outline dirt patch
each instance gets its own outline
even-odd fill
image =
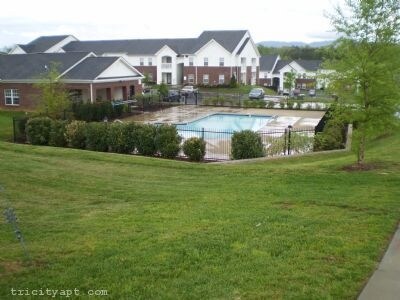
[[[32,267],[41,267],[45,265],[45,263],[41,261],[24,262],[22,261],[2,261],[4,262],[0,262],[0,277],[6,276],[19,273],[22,272],[27,268]]]
[[[374,170],[378,170],[385,169],[388,167],[387,164],[383,163],[376,162],[374,163],[368,163],[358,164],[358,163],[350,165],[345,166],[341,168],[341,170],[349,172],[368,171]]]

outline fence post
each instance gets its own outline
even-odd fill
[[[293,128],[290,124],[288,127],[288,138],[287,151],[288,155],[290,155],[291,147],[291,129]]]
[[[12,120],[13,120],[13,142],[16,143],[16,123],[15,125],[16,121],[14,116]]]
[[[205,133],[204,126],[201,131],[201,139],[204,140],[204,135],[205,137],[204,131]]]

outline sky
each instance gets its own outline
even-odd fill
[[[345,0],[248,0],[244,1],[226,0],[204,0],[195,2],[178,0],[155,0],[151,1],[123,0],[106,1],[102,0],[69,0],[65,1],[47,0],[34,1],[30,0],[3,1],[0,10],[0,47],[11,46],[15,44],[25,44],[42,35],[57,35],[72,34],[80,40],[112,39],[161,38],[195,38],[204,30],[249,30],[254,42],[269,41],[294,41],[311,42],[325,40],[331,40],[336,38],[329,20],[325,15],[333,12],[333,8],[338,4],[342,5]]]

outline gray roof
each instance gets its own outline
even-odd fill
[[[266,55],[260,57],[260,70],[263,71],[272,71],[276,62],[278,58],[278,55]]]
[[[220,31],[205,31],[199,36],[197,40],[198,40],[193,52],[197,51],[212,39],[216,41],[228,51],[232,53],[235,49],[247,31],[245,30],[224,30]]]
[[[82,80],[92,80],[96,79],[99,75],[111,65],[119,59],[119,57],[88,57],[64,75],[63,78],[67,79]]]
[[[42,36],[34,40],[27,44],[23,45],[19,44],[18,46],[22,48],[26,53],[35,53],[44,52],[50,48],[63,40],[69,36],[70,35],[59,35],[57,36]]]
[[[281,69],[287,65],[292,61],[288,60],[278,60],[278,62],[277,62],[275,67],[273,71],[273,73],[278,73],[280,69]]]
[[[57,68],[60,73],[64,72],[89,54],[88,52],[75,52],[71,53],[37,53],[31,54],[9,55],[0,55],[0,80],[23,80],[36,79],[40,78],[53,63],[57,64]]]
[[[220,44],[227,50],[232,53],[239,43],[247,31],[243,30],[239,31],[205,31],[197,38],[167,39],[138,39],[116,40],[79,41],[72,41],[62,48],[67,52],[80,51],[84,51],[93,52],[99,55],[106,53],[126,53],[136,55],[153,55],[166,45],[175,51],[178,55],[185,54],[192,54],[197,51],[212,39],[216,40]]]
[[[322,62],[322,60],[295,60],[296,64],[297,63],[305,69],[305,70],[310,71],[316,71],[320,69]]]
[[[134,39],[130,40],[110,40],[88,41],[72,41],[62,48],[67,52],[76,51],[90,51],[100,55],[107,53],[125,53],[137,55],[155,54],[163,47],[166,45],[173,49],[177,54],[189,54],[196,39]]]

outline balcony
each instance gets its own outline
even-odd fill
[[[165,69],[163,70],[168,69],[170,69],[168,70],[172,69],[172,63],[161,63],[161,69]]]

